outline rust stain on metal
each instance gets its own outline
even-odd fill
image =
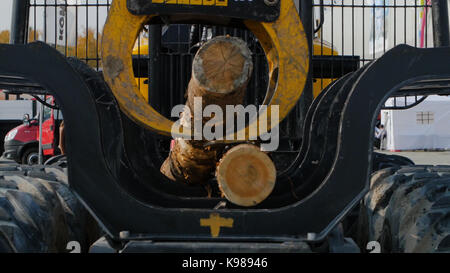
[[[121,59],[110,55],[106,57],[104,65],[107,69],[105,69],[105,70],[109,77],[113,79],[119,76],[119,74],[123,71],[124,67],[124,65]]]

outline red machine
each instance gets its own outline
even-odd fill
[[[16,127],[11,130],[6,134],[4,144],[4,152],[3,156],[8,159],[12,159],[18,163],[32,165],[38,163],[39,137],[39,118],[38,114],[35,118],[30,119],[28,114],[24,114],[23,124]],[[59,111],[46,106],[44,106],[42,129],[42,146],[44,159],[51,157],[60,153],[57,146],[59,137],[57,128],[62,117]],[[51,106],[55,106],[53,97],[48,96],[46,100],[46,103]]]

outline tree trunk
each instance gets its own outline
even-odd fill
[[[274,164],[267,154],[261,151],[258,146],[247,144],[241,144],[230,149],[222,158],[217,166],[216,175],[220,190],[229,201],[240,206],[253,206],[258,204],[267,198],[274,188],[276,177],[276,170]]]
[[[188,86],[186,108],[180,117],[182,126],[191,126],[192,135],[194,135],[194,123],[205,125],[212,117],[201,117],[204,115],[194,115],[194,110],[202,110],[209,105],[218,105],[222,110],[225,118],[225,106],[243,104],[246,88],[252,72],[253,65],[250,51],[245,42],[238,38],[223,36],[214,38],[203,45],[197,53],[194,59],[192,69],[192,76]],[[169,156],[161,167],[161,172],[172,180],[192,184],[204,184],[213,177],[220,150],[217,146],[205,146],[208,142],[201,133],[201,138],[187,140],[179,138],[175,139]],[[202,98],[201,107],[194,108],[194,98]],[[220,126],[226,126],[223,122]]]

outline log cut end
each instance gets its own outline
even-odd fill
[[[253,68],[251,53],[244,41],[238,38],[225,36],[219,36],[209,41],[203,46],[199,50],[194,60],[193,67],[193,75],[200,85],[210,92],[220,93],[224,94],[232,92],[247,84]]]
[[[216,171],[216,175],[219,186],[224,196],[232,203],[242,206],[255,206],[267,198],[274,188],[276,177],[276,170],[274,164],[267,154],[261,151],[257,146],[246,144],[242,144],[231,149],[224,155],[220,161]]]

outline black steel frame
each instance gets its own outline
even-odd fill
[[[17,0],[13,2],[12,19],[10,37],[10,44],[22,44],[26,43],[28,31],[29,9],[29,0]]]
[[[154,141],[156,137],[149,132],[145,132],[121,113],[113,96],[99,75],[95,77],[87,73],[87,66],[68,63],[65,57],[46,44],[38,42],[28,45],[0,45],[0,82],[5,87],[11,87],[18,82],[28,86],[35,86],[54,95],[63,112],[67,129],[69,182],[79,198],[97,219],[109,236],[117,240],[244,241],[321,241],[332,230],[359,201],[368,189],[375,119],[385,100],[400,90],[417,96],[424,92],[444,94],[448,92],[450,73],[448,66],[450,55],[450,48],[420,49],[400,45],[354,72],[343,77],[328,87],[312,105],[305,117],[305,129],[299,154],[287,171],[281,174],[278,181],[293,181],[291,195],[283,195],[284,189],[256,208],[246,209],[229,205],[221,210],[213,208],[224,199],[175,194],[185,190],[182,186],[170,184],[159,173],[159,165],[144,165],[153,179],[143,179],[136,158],[141,158],[138,153],[149,156],[148,152],[159,153]],[[212,238],[208,227],[199,226],[200,219],[209,218],[213,212],[234,220],[234,228],[222,228],[218,238]]]
[[[427,49],[417,49],[406,46],[398,46],[373,63],[364,67],[353,76],[343,78],[329,88],[327,92],[338,92],[342,100],[340,114],[335,117],[339,120],[339,135],[333,130],[327,130],[327,134],[336,144],[331,166],[314,192],[309,194],[307,198],[279,208],[269,209],[221,209],[205,208],[208,202],[211,206],[215,200],[176,197],[155,191],[147,191],[135,195],[130,188],[139,183],[131,169],[122,146],[124,127],[127,122],[121,115],[112,95],[101,80],[95,89],[88,87],[81,74],[69,65],[64,57],[42,42],[28,45],[0,45],[0,75],[20,76],[36,82],[55,96],[67,122],[69,178],[71,186],[80,199],[104,227],[110,236],[119,240],[121,231],[130,231],[129,236],[123,240],[157,239],[162,240],[205,240],[282,241],[321,240],[346,214],[357,203],[367,190],[372,148],[372,138],[376,115],[386,99],[400,88],[425,79],[450,79],[450,73],[447,64],[450,59],[449,48]],[[211,213],[219,213],[222,217],[234,219],[234,228],[223,228],[218,239],[211,238],[209,228],[198,225],[201,218],[209,218]],[[388,74],[394,66],[399,73],[394,77]],[[183,204],[196,204],[203,208],[189,208]],[[318,142],[311,141],[308,150],[314,149]],[[175,207],[163,207],[163,203],[174,203]],[[17,58],[25,58],[30,62],[17,62]],[[377,80],[381,74],[386,76],[384,81]],[[417,69],[407,69],[412,62]],[[361,161],[354,158],[368,158],[368,162]],[[326,102],[322,100],[316,106]],[[160,198],[160,205],[155,203]]]
[[[435,46],[438,47],[450,46],[450,31],[449,20],[448,5],[448,1],[444,0],[432,0],[433,19],[433,23],[434,41]]]

